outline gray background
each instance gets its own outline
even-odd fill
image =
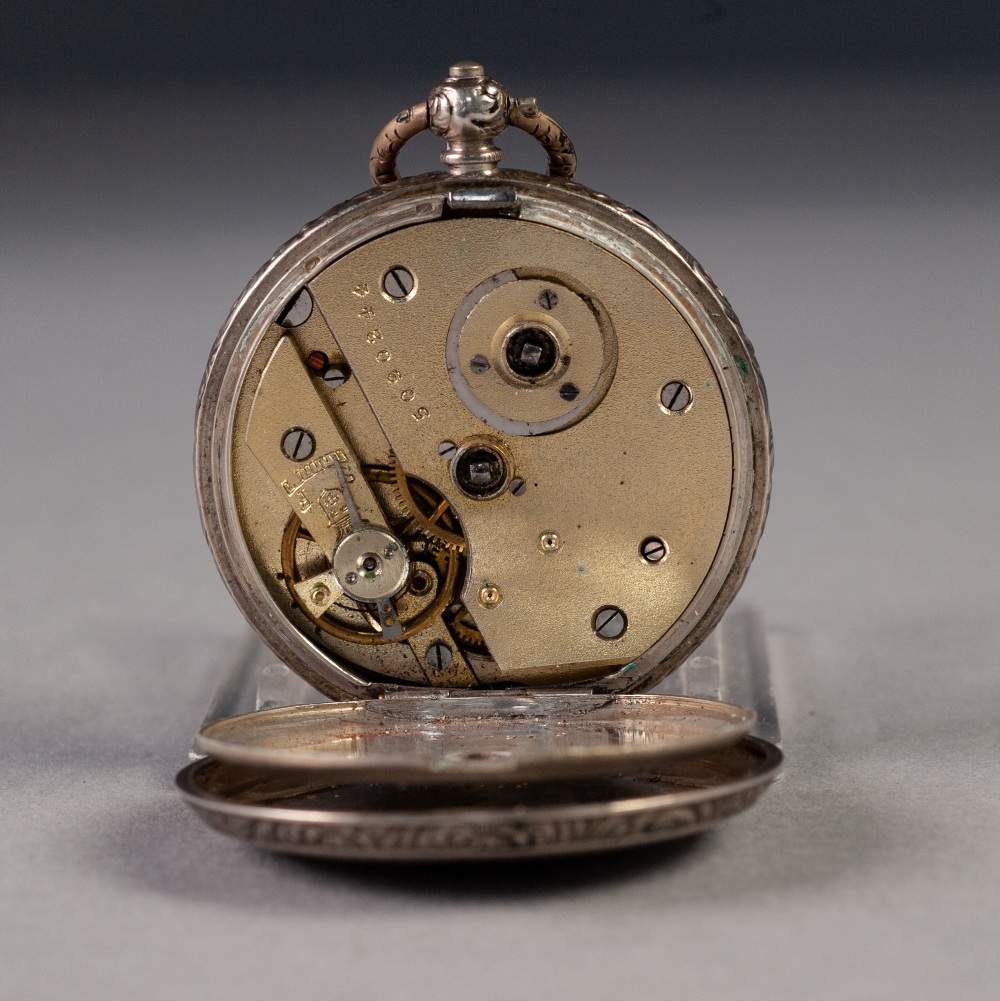
[[[3,821],[0,836],[0,992],[6,998],[604,998],[630,995],[699,998],[984,998],[996,995],[1000,863],[997,515],[998,99],[996,8],[985,4],[849,5],[770,2],[488,5],[6,4],[0,18],[2,108],[0,423],[0,519],[5,569],[0,624]],[[726,291],[755,343],[771,396],[777,454],[772,515],[744,594],[769,618],[789,765],[785,777],[753,811],[694,841],[615,856],[503,866],[404,868],[312,864],[263,854],[213,834],[185,809],[171,787],[224,655],[244,628],[202,541],[189,467],[195,394],[214,334],[248,277],[304,222],[367,185],[367,148],[377,128],[463,57],[479,58],[516,93],[534,92],[576,140],[582,182],[636,206],[689,248]],[[541,155],[518,135],[505,142],[511,165],[542,166]],[[404,158],[409,172],[433,166],[436,146],[424,136]]]

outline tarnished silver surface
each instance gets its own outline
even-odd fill
[[[718,625],[683,664],[656,685],[650,694],[682,696],[726,702],[751,708],[756,712],[756,721],[749,733],[780,746],[781,734],[772,683],[767,637],[760,613],[751,606],[736,604],[728,609]],[[203,718],[202,727],[222,719],[260,710],[328,701],[324,695],[279,661],[256,634],[250,631],[221,667],[219,684]],[[192,761],[204,756],[191,748]]]
[[[522,781],[634,771],[717,749],[733,743],[750,730],[756,718],[753,710],[720,702],[661,695],[592,695],[554,692],[461,694],[454,690],[444,695],[428,694],[279,708],[212,722],[203,727],[195,743],[196,750],[218,760],[267,770],[282,769],[324,774],[329,781],[361,781],[467,783],[491,778]]]
[[[176,780],[187,801],[212,828],[262,848],[301,855],[354,860],[411,861],[482,860],[606,851],[681,837],[700,832],[751,806],[780,771],[782,755],[772,744],[749,737],[723,750],[645,773],[560,781],[511,784],[483,783],[463,786],[366,784],[332,785],[326,781],[270,775],[208,759],[190,764]]]
[[[771,745],[780,738],[770,681],[769,661],[759,616],[750,608],[729,609],[719,626],[681,667],[657,686],[659,692],[738,701],[757,710],[752,733],[768,740],[748,740],[690,763],[664,765],[653,771],[529,782],[508,782],[503,775],[481,776],[492,781],[410,784],[332,783],[325,776],[270,772],[207,760],[196,750],[191,755],[205,767],[185,769],[177,781],[194,810],[214,828],[264,848],[331,857],[411,860],[497,858],[603,850],[693,834],[751,805],[777,774],[781,754]],[[317,701],[321,696],[281,663],[254,636],[225,673],[203,723],[204,728],[238,714]]]

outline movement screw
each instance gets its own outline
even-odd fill
[[[475,374],[481,374],[485,372],[490,368],[490,364],[484,355],[475,355],[470,362],[470,369]]]
[[[397,266],[390,269],[383,278],[383,289],[387,296],[395,300],[404,300],[412,293],[415,283],[412,273],[404,267]]]
[[[690,405],[692,398],[691,390],[681,381],[671,381],[662,387],[660,394],[660,401],[664,410],[673,413],[682,412]]]
[[[560,387],[559,394],[562,399],[567,402],[572,402],[579,396],[579,388],[574,383],[566,383]]]
[[[315,439],[309,431],[297,427],[293,427],[285,432],[281,441],[281,448],[284,455],[290,460],[300,462],[304,461],[312,455],[315,449]]]
[[[661,538],[651,536],[642,541],[640,548],[640,553],[643,559],[650,563],[659,563],[668,555],[668,548],[665,542]]]
[[[526,492],[526,484],[524,480],[520,478],[514,478],[510,484],[510,491],[513,496],[520,497]]]
[[[443,671],[451,664],[453,657],[453,652],[447,644],[438,642],[430,645],[427,650],[425,658],[427,665],[432,671],[437,672]]]
[[[449,440],[443,440],[438,447],[438,456],[451,460],[457,450],[457,445],[453,442]]]
[[[627,617],[621,609],[614,606],[606,606],[597,610],[594,616],[592,625],[596,634],[603,639],[611,640],[618,638],[624,634],[627,628]]]
[[[339,363],[328,366],[323,373],[323,379],[326,384],[332,388],[337,388],[345,384],[350,375],[350,369],[346,364]]]
[[[288,304],[278,317],[278,322],[282,327],[293,328],[301,325],[309,319],[313,308],[313,300],[308,290],[303,288]]]
[[[551,310],[557,305],[558,299],[557,293],[553,290],[549,289],[544,289],[539,295],[537,301],[539,306],[546,310]]]

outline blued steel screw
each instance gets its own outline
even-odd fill
[[[312,455],[315,449],[315,439],[309,431],[297,427],[293,427],[285,432],[281,441],[281,449],[286,458],[298,462],[304,461]]]
[[[383,289],[390,298],[399,300],[407,298],[413,290],[415,284],[413,276],[409,270],[401,266],[396,266],[389,270],[383,278]]]
[[[667,383],[661,388],[660,401],[665,410],[672,412],[680,412],[690,405],[692,398],[691,390],[682,382],[676,380]]]
[[[623,635],[627,627],[627,617],[621,609],[614,606],[604,606],[595,613],[593,621],[593,627],[598,636],[604,639],[616,639]]]
[[[538,304],[544,309],[551,310],[557,305],[558,299],[557,293],[553,290],[549,289],[545,289],[538,295]]]
[[[640,552],[643,558],[650,563],[657,563],[663,560],[667,553],[667,548],[665,543],[661,538],[651,536],[645,539],[640,546]]]
[[[332,388],[337,388],[345,384],[350,375],[350,368],[345,364],[332,364],[327,367],[323,373],[323,379],[326,384]]]
[[[579,394],[579,389],[574,383],[567,383],[560,387],[559,394],[564,401],[571,402],[575,400]]]
[[[440,642],[431,644],[427,650],[425,659],[428,666],[433,672],[439,672],[448,668],[452,661],[453,657],[453,653],[448,645]]]

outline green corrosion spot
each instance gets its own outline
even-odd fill
[[[746,361],[742,356],[737,354],[738,355],[734,355],[734,360],[737,366],[740,370],[744,374],[748,373],[748,365]]]
[[[635,660],[625,666],[622,673],[628,673],[634,669],[636,665]]]

